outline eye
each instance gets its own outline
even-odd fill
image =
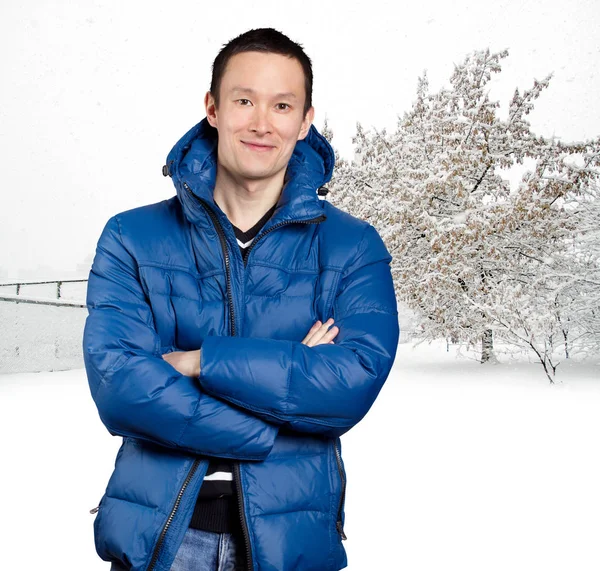
[[[278,110],[284,111],[290,108],[290,105],[286,103],[278,103],[276,106]]]
[[[239,105],[246,106],[250,104],[251,104],[250,100],[243,98],[242,99],[238,99],[237,102],[241,104]]]

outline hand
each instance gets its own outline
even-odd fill
[[[309,331],[306,337],[303,339],[302,344],[312,347],[322,344],[334,344],[333,339],[339,332],[339,328],[336,326],[331,327],[334,321],[332,317],[323,324],[319,321],[316,322]]]
[[[180,373],[186,376],[195,377],[200,377],[200,350],[194,350],[192,351],[176,351],[162,355],[162,358],[169,363]]]

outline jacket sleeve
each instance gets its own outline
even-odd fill
[[[102,421],[112,434],[143,439],[169,447],[187,450],[198,454],[245,460],[264,459],[272,448],[278,428],[248,412],[232,406],[203,392],[197,379],[180,374],[162,358],[160,338],[155,330],[153,316],[138,277],[137,264],[123,243],[118,215],[108,221],[99,240],[88,283],[87,298],[88,313],[83,334],[83,356],[91,392]]]
[[[240,337],[209,337],[204,340],[200,358],[200,384],[208,393],[251,411],[261,417],[296,431],[320,433],[329,436],[339,436],[359,422],[371,407],[390,371],[397,351],[399,330],[397,306],[390,266],[391,257],[375,228],[368,224],[360,242],[357,255],[342,273],[340,286],[333,307],[333,317],[340,330],[333,343],[311,347],[295,341]]]

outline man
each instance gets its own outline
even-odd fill
[[[94,522],[96,550],[115,570],[166,571],[245,569],[280,571],[336,570],[346,567],[344,523],[345,476],[339,438],[367,413],[392,368],[399,336],[395,294],[389,266],[391,258],[375,228],[322,200],[334,166],[334,151],[312,125],[312,64],[300,46],[273,29],[249,30],[225,45],[214,62],[211,88],[205,99],[206,118],[182,137],[169,154],[162,174],[172,176],[178,196],[113,216],[102,231],[89,279],[87,303],[89,311],[83,341],[85,363],[92,394],[107,430],[124,438],[111,477]]]

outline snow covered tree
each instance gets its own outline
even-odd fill
[[[560,271],[558,278],[560,285],[558,290],[556,304],[557,320],[560,325],[561,342],[564,348],[564,354],[567,359],[574,349],[585,352],[590,351],[597,353],[600,349],[600,190],[597,185],[591,185],[577,197],[569,197],[565,203],[570,212],[573,228],[572,235],[561,257],[555,256],[555,265]]]
[[[454,69],[449,86],[431,94],[426,74],[418,80],[417,97],[412,109],[399,118],[394,133],[357,127],[355,161],[339,164],[332,183],[332,201],[377,226],[394,257],[393,270],[398,298],[422,315],[422,326],[426,339],[448,337],[482,345],[482,361],[491,360],[494,334],[536,353],[552,380],[556,364],[554,349],[566,317],[560,292],[565,290],[558,262],[578,258],[568,254],[577,228],[570,202],[579,199],[598,178],[600,140],[570,144],[534,135],[526,118],[542,91],[549,86],[550,76],[522,93],[516,90],[505,118],[499,117],[499,103],[489,99],[489,83],[508,52],[491,53],[487,50],[474,52]],[[511,190],[507,170],[529,159],[536,167],[525,174],[517,190]]]

